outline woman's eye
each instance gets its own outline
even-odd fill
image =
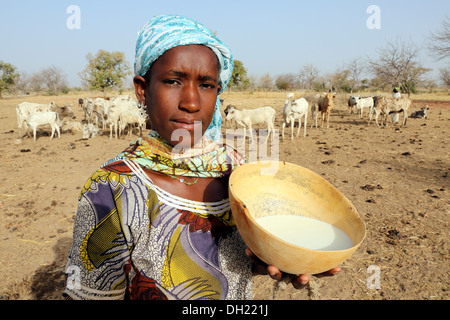
[[[215,87],[215,85],[207,83],[203,83],[202,85],[201,83],[201,87],[207,89],[214,89]]]
[[[176,85],[180,83],[176,80],[171,79],[167,79],[163,81],[165,84],[172,85]]]

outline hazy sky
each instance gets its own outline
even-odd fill
[[[445,17],[450,15],[450,0],[419,1],[415,0],[377,1],[354,0],[316,1],[285,0],[254,0],[200,1],[194,0],[122,1],[74,0],[12,1],[0,0],[0,59],[12,64],[29,75],[53,64],[64,71],[71,86],[81,86],[81,80],[78,74],[87,64],[86,56],[89,52],[96,54],[100,49],[123,52],[132,66],[134,59],[134,49],[138,31],[151,17],[161,14],[180,14],[194,18],[216,33],[232,50],[235,59],[242,61],[249,74],[259,77],[267,73],[273,76],[285,73],[297,73],[304,64],[313,64],[319,69],[321,75],[335,71],[356,58],[378,57],[377,50],[385,46],[388,41],[401,40],[414,43],[420,51],[419,61],[426,67],[434,69],[427,77],[437,79],[437,70],[450,63],[449,59],[437,62],[430,57],[425,47],[431,32],[439,30]],[[67,11],[70,5],[78,6],[80,13],[78,20],[72,20],[74,11]],[[379,7],[379,20],[375,20],[376,11],[366,12],[371,5]],[[79,23],[79,28],[67,28],[67,20]],[[367,20],[376,28],[367,27]]]

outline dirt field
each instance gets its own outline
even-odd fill
[[[346,104],[347,94],[336,97],[336,107],[330,119],[330,129],[307,128],[307,136],[279,141],[280,159],[304,166],[323,176],[340,190],[354,204],[367,227],[366,239],[354,255],[341,265],[342,273],[330,278],[313,278],[309,287],[295,291],[290,285],[285,288],[262,276],[254,277],[254,299],[392,299],[449,300],[449,259],[450,157],[450,95],[412,96],[413,102],[410,112],[429,104],[429,119],[408,119],[407,126],[403,128],[390,124],[386,129],[367,124],[367,112],[363,120],[348,112]],[[53,97],[6,97],[0,101],[0,157],[3,169],[0,174],[0,299],[60,299],[63,286],[63,271],[71,243],[72,231],[78,195],[87,178],[104,162],[123,150],[131,139],[109,139],[109,134],[86,140],[81,140],[81,133],[63,133],[60,139],[49,140],[49,136],[41,134],[35,144],[31,138],[19,139],[15,107],[21,101],[46,103],[52,100],[59,104],[72,103],[78,119],[82,120],[82,112],[76,103],[81,94]],[[281,114],[285,97],[284,93],[252,94],[224,93],[225,104],[251,108],[267,105],[277,108],[276,128],[281,128]],[[375,283],[376,269],[380,277],[379,289],[369,287]]]

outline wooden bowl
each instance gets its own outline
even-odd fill
[[[365,236],[365,225],[355,208],[346,197],[322,177],[307,169],[292,163],[273,161],[244,164],[231,174],[229,181],[229,196],[232,213],[238,229],[243,239],[251,250],[265,263],[278,267],[281,271],[295,275],[302,274],[315,274],[327,271],[339,265],[353,254],[362,242]],[[351,247],[338,250],[327,250],[311,249],[294,244],[275,236],[260,225],[255,219],[272,215],[298,215],[315,219],[328,223],[344,231],[351,241]]]

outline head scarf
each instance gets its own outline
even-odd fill
[[[157,59],[166,51],[172,48],[182,45],[200,44],[209,47],[216,55],[220,64],[219,84],[221,85],[221,90],[219,94],[224,91],[231,77],[234,64],[231,50],[208,29],[197,21],[186,17],[175,15],[161,15],[153,18],[142,28],[138,34],[138,39],[136,45],[136,52],[134,68],[135,75],[145,76],[152,64]],[[213,119],[204,135],[216,141],[220,141],[222,119],[220,111],[220,101],[218,96],[217,99]]]

